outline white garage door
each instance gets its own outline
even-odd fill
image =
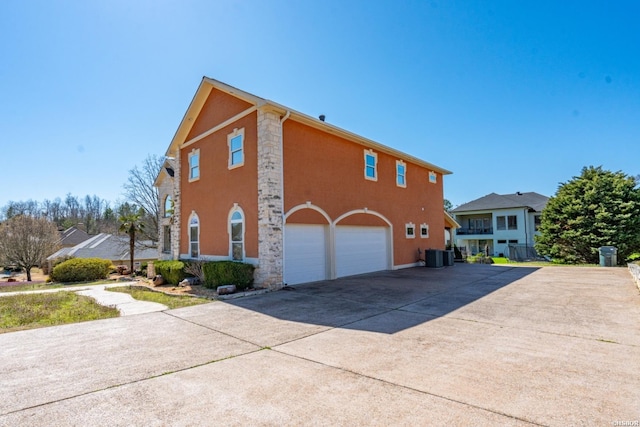
[[[291,224],[285,226],[285,258],[284,267],[285,283],[290,285],[295,284],[323,280],[327,279],[326,270],[326,251],[325,234],[326,226],[320,225],[313,225]]]
[[[336,271],[337,277],[342,277],[352,275],[385,270],[389,268],[388,263],[388,247],[387,232],[388,228],[384,227],[350,226],[337,226],[335,230],[336,260]]]

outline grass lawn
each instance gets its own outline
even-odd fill
[[[11,284],[11,281],[6,284],[3,281],[0,287],[0,292],[14,292],[23,291],[40,290],[62,288],[72,286],[89,286],[114,283],[113,281],[105,280],[100,281],[88,282],[60,283],[29,282],[21,284]]]
[[[114,308],[98,305],[93,299],[66,291],[52,293],[30,294],[0,297],[0,333],[57,325],[115,317],[119,317],[119,311]]]
[[[164,293],[151,290],[145,287],[128,285],[130,286],[126,286],[106,288],[109,291],[121,292],[129,294],[136,300],[155,302],[166,305],[170,309],[178,308],[201,304],[210,302],[212,301],[202,298],[179,295],[168,295]]]

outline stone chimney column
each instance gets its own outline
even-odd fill
[[[279,113],[265,107],[258,109],[258,143],[258,244],[259,264],[255,274],[256,284],[273,289],[277,289],[283,286],[283,234],[284,230],[283,217],[283,190],[282,171],[283,165],[282,140],[282,126]]]

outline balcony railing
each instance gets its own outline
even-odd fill
[[[459,235],[486,235],[493,234],[493,230],[492,226],[487,228],[459,228],[456,230],[456,234]]]

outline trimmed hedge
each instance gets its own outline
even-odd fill
[[[98,258],[75,258],[63,262],[55,266],[50,276],[51,280],[64,283],[99,280],[107,278],[111,269],[111,261]]]
[[[163,260],[161,261],[155,261],[154,264],[156,273],[162,276],[166,283],[173,285],[177,285],[183,280],[187,277],[187,275],[184,270],[185,265],[184,262],[176,260]]]
[[[204,286],[208,288],[215,288],[222,285],[235,285],[240,290],[247,288],[252,286],[254,279],[253,275],[255,267],[251,264],[229,261],[215,261],[204,263],[203,268],[205,281]]]

